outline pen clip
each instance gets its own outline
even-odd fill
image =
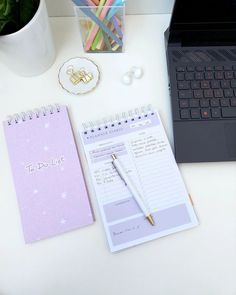
[[[191,194],[188,194],[190,201],[193,207],[195,206],[191,196]]]

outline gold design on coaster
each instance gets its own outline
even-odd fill
[[[93,78],[93,74],[88,72],[83,68],[82,67],[79,71],[75,71],[73,66],[71,64],[69,67],[68,65],[67,71],[66,73],[70,76],[70,80],[73,85],[76,85],[82,81],[86,84],[90,82]]]

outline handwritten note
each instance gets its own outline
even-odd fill
[[[159,139],[153,136],[154,135],[148,135],[150,136],[135,139],[130,142],[133,153],[135,158],[143,157],[145,156],[149,156],[155,153],[160,153],[165,151],[167,146],[167,144],[163,139]]]
[[[114,133],[116,126],[114,122],[107,130],[110,131],[103,135],[104,130],[97,130],[95,136],[90,138],[87,133],[84,139],[85,150],[104,225],[111,251],[117,251],[137,244],[158,237],[197,225],[197,220],[179,171],[163,128],[158,117],[155,113],[148,113],[142,117],[132,118],[123,122],[118,121],[117,126],[121,129]],[[140,193],[156,221],[156,225],[152,226],[147,222],[143,214],[131,193],[113,166],[111,157],[112,153],[116,153],[124,169]]]
[[[48,161],[39,161],[35,163],[31,163],[26,165],[25,168],[27,172],[31,174],[37,172],[42,171],[46,169],[55,167],[60,166],[62,165],[65,160],[65,157],[63,156],[61,156],[57,158],[53,158],[46,160]]]

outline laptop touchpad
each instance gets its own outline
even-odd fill
[[[229,154],[229,157],[235,158],[236,156],[236,122],[231,123],[230,121],[229,123],[225,123],[224,126],[225,133],[226,139],[227,150]]]

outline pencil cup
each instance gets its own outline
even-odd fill
[[[124,51],[124,30],[125,10],[125,6],[123,2],[123,4],[118,6],[75,6],[75,12],[76,14],[83,46],[85,52],[90,53],[119,53]]]

